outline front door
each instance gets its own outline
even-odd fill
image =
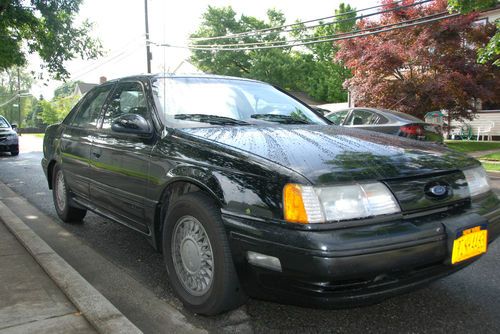
[[[90,185],[92,202],[102,210],[114,218],[144,233],[149,233],[148,225],[145,220],[146,201],[145,197],[147,193],[149,161],[153,145],[150,139],[146,139],[138,135],[113,132],[111,126],[113,119],[127,113],[141,115],[151,122],[151,116],[147,104],[142,83],[133,81],[118,83],[104,109],[102,125],[96,132],[91,152],[91,167],[92,181]]]
[[[89,179],[90,155],[94,132],[96,131],[98,119],[104,102],[113,85],[106,85],[94,89],[87,94],[79,105],[75,115],[68,125],[64,127],[61,137],[61,164],[64,176],[70,190],[77,195],[85,199],[89,199]]]

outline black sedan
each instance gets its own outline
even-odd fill
[[[461,269],[478,259],[500,232],[499,200],[491,191],[485,171],[476,160],[438,145],[372,132],[330,125],[307,106],[279,89],[261,82],[225,77],[152,75],[125,78],[108,82],[93,89],[83,97],[61,124],[49,126],[45,134],[43,166],[59,217],[66,222],[81,222],[88,209],[142,233],[164,257],[172,288],[187,308],[197,313],[210,315],[236,308],[248,296],[297,304],[324,307],[342,307],[370,303],[411,290]]]
[[[410,115],[392,110],[385,109],[365,108],[357,107],[332,112],[325,114],[325,117],[337,125],[358,128],[390,134],[420,140],[431,141],[440,143],[444,142],[440,126],[435,124],[430,124]]]
[[[18,136],[16,130],[15,132],[16,126],[15,124],[11,125],[4,117],[0,115],[0,152],[10,152],[14,156],[18,156],[19,152]]]

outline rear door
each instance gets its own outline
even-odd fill
[[[134,134],[120,133],[112,131],[111,126],[113,119],[124,114],[139,114],[151,122],[151,113],[147,102],[143,84],[139,81],[118,83],[104,109],[102,125],[96,132],[91,154],[91,167],[92,181],[90,185],[92,203],[105,212],[110,216],[144,233],[149,233],[145,219],[145,211],[148,204],[145,199],[147,190],[149,161],[154,141],[150,138]]]
[[[99,117],[102,107],[113,85],[107,85],[98,87],[89,92],[79,106],[72,120],[65,126],[61,135],[60,153],[62,169],[67,183],[72,192],[81,197],[89,199],[89,182],[90,152],[94,134],[96,130]]]

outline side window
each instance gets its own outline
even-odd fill
[[[342,125],[344,121],[350,110],[348,108],[347,110],[343,110],[335,112],[332,113],[326,116],[326,117],[336,125]]]
[[[347,125],[366,125],[373,124],[376,119],[376,114],[370,111],[366,110],[361,110],[357,109],[359,110],[353,110],[348,123]]]
[[[130,82],[119,84],[113,93],[110,100],[105,109],[103,124],[102,128],[107,129],[111,128],[112,121],[116,118],[124,114],[139,114],[148,120],[147,106],[143,89],[141,84],[137,82]]]
[[[77,115],[74,118],[70,125],[85,128],[95,128],[97,124],[102,107],[112,87],[113,86],[109,85],[104,87],[100,87],[96,89],[85,97],[85,100],[81,104],[80,108]]]
[[[377,114],[377,118],[373,124],[385,124],[389,122],[387,118],[379,114]]]

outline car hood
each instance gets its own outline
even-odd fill
[[[9,128],[0,128],[0,135],[7,135],[18,134],[15,131]]]
[[[383,180],[460,169],[477,165],[477,161],[463,154],[450,150],[443,146],[364,130],[327,125],[285,125],[277,126],[216,127],[179,129],[184,133],[215,144],[227,146],[246,152],[249,156],[255,155],[273,162],[299,173],[316,185],[365,180]]]

